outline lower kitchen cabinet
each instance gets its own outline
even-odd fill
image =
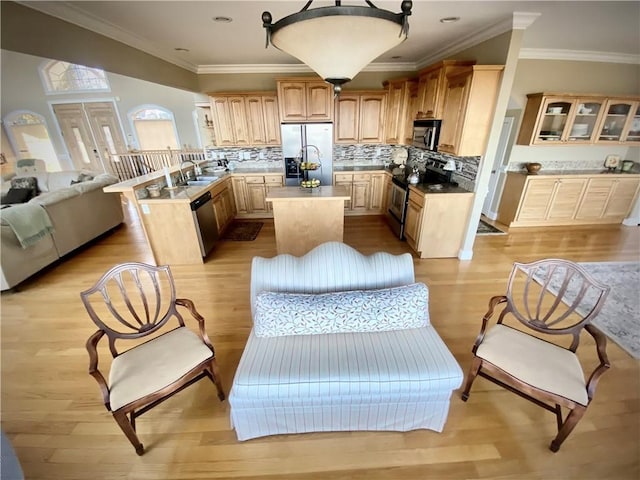
[[[213,207],[219,234],[222,234],[227,227],[231,222],[235,216],[236,212],[231,179],[226,179],[220,186],[220,188],[215,188],[212,192]]]
[[[361,173],[334,173],[334,185],[345,187],[350,196],[350,201],[345,202],[345,215],[383,214],[386,201],[386,194],[388,173],[383,172]]]
[[[638,194],[640,183],[640,175],[628,174],[556,175],[527,175],[519,173],[508,173],[498,213],[498,221],[511,227],[524,226],[540,226],[621,223],[629,213]]]
[[[405,236],[408,243],[418,254],[420,258],[441,258],[458,257],[464,238],[470,212],[472,207],[474,194],[470,192],[460,193],[423,193],[410,187],[409,200],[405,224]]]
[[[237,175],[232,176],[233,190],[238,217],[243,218],[263,218],[272,216],[271,208],[267,203],[265,199],[268,192],[271,188],[284,186],[283,175],[279,174],[257,174]]]

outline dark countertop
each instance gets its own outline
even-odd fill
[[[450,184],[439,184],[443,187],[440,189],[434,188],[433,189],[434,185],[425,184],[419,183],[421,184],[410,185],[410,188],[413,188],[424,194],[454,193],[473,193],[459,186],[454,186]]]
[[[378,165],[356,166],[342,166],[334,165],[334,172],[341,172],[364,171],[391,171],[383,166],[385,165]]]

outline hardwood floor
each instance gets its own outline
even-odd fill
[[[239,443],[229,425],[229,404],[217,401],[215,387],[208,381],[199,382],[138,419],[138,431],[148,453],[139,458],[100,401],[97,383],[87,374],[88,356],[83,344],[95,329],[81,304],[79,292],[93,284],[111,265],[126,261],[152,261],[138,223],[129,219],[130,223],[20,286],[19,290],[1,294],[2,426],[15,447],[27,479],[193,479],[197,478],[284,479],[517,479],[635,479],[640,477],[640,364],[610,341],[607,348],[613,368],[604,375],[587,414],[556,455],[547,450],[556,428],[553,415],[480,378],[475,383],[466,404],[455,391],[448,421],[442,434],[429,431],[324,433],[269,437]],[[561,257],[576,261],[638,260],[640,256],[640,229],[636,227],[610,227],[520,229],[508,235],[478,236],[472,261],[415,259],[416,278],[429,286],[432,322],[466,373],[471,359],[470,351],[490,296],[503,293],[513,260],[528,261],[545,257]],[[248,302],[251,257],[276,255],[273,223],[268,220],[254,242],[221,241],[203,266],[172,266],[179,296],[191,298],[207,321],[207,331],[216,349],[227,394],[251,324]],[[344,241],[366,254],[382,250],[394,253],[409,252],[408,245],[395,239],[381,217],[346,217]],[[595,350],[587,342],[580,348],[586,362],[596,362]]]

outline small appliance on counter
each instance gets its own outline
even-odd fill
[[[623,160],[622,162],[621,171],[625,172],[629,172],[633,170],[635,163],[634,161],[630,160]]]

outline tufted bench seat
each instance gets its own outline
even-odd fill
[[[268,435],[322,431],[387,430],[404,431],[424,428],[441,432],[447,419],[451,392],[462,384],[461,368],[428,320],[428,290],[424,284],[414,284],[413,259],[409,254],[395,256],[383,252],[366,257],[343,243],[331,242],[317,247],[303,257],[280,255],[270,259],[255,257],[252,264],[251,303],[254,323],[236,373],[230,394],[231,420],[240,441]]]

